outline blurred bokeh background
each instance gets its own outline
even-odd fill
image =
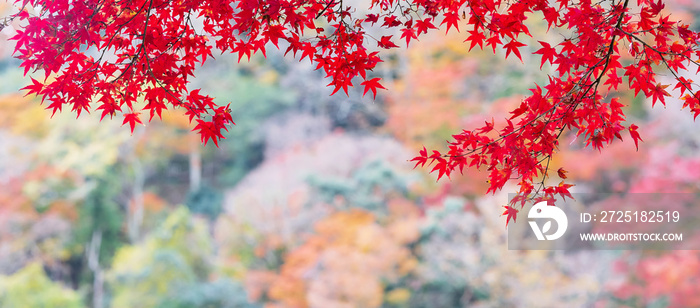
[[[463,35],[436,30],[410,47],[384,51],[384,61],[375,72],[390,90],[380,92],[375,101],[353,88],[349,95],[329,96],[328,80],[307,61],[300,62],[273,51],[238,64],[236,56],[220,55],[200,69],[192,86],[216,97],[218,104],[230,103],[235,123],[218,148],[211,144],[203,148],[182,111],[172,110],[131,134],[118,117],[99,122],[99,115],[56,114],[52,119],[36,97],[25,97],[17,90],[27,84],[7,38],[15,33],[11,25],[0,32],[0,307],[184,308],[189,307],[367,307],[700,307],[700,254],[696,251],[508,251],[504,216],[500,216],[510,190],[487,196],[485,173],[474,170],[436,182],[435,176],[409,162],[423,146],[441,149],[450,135],[492,119],[502,120],[535,83],[544,84],[553,70],[546,66],[540,71],[535,49],[522,49],[524,64],[489,51],[467,51]],[[628,119],[639,125],[644,142],[637,153],[631,139],[611,145],[601,153],[583,146],[583,141],[566,134],[552,168],[566,167],[576,192],[673,192],[700,194],[700,126],[677,100],[652,109],[649,103],[620,88]],[[700,6],[693,1],[667,0],[667,12],[690,23],[700,12]],[[536,39],[555,42],[562,37],[534,19],[529,23]],[[12,5],[1,4],[6,13]]]

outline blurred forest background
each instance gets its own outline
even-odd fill
[[[467,51],[463,35],[436,31],[411,47],[384,51],[385,60],[375,73],[388,87],[373,100],[358,89],[331,97],[323,72],[314,71],[308,60],[299,62],[276,51],[237,64],[237,56],[220,55],[198,71],[194,84],[223,104],[230,102],[235,125],[220,145],[203,147],[181,110],[163,111],[163,120],[137,127],[132,137],[119,118],[99,122],[99,115],[56,114],[52,119],[36,97],[25,97],[17,90],[29,83],[11,55],[13,27],[4,28],[0,37],[0,307],[184,308],[189,307],[363,307],[700,307],[700,252],[694,251],[587,251],[575,253],[507,250],[501,206],[506,204],[509,190],[486,196],[486,175],[475,170],[437,182],[434,176],[408,162],[424,145],[428,148],[443,148],[448,136],[491,119],[502,120],[536,82],[543,85],[553,70],[546,65],[541,72],[533,49],[522,49],[524,65],[498,51]],[[675,101],[650,109],[650,104],[620,88],[629,118],[639,125],[644,141],[637,153],[631,139],[613,144],[601,153],[586,147],[572,135],[562,137],[562,150],[553,163],[553,170],[565,165],[577,192],[700,192],[700,125]],[[700,14],[700,5],[694,1],[667,1],[667,13],[689,22]],[[546,24],[531,20],[531,31],[546,32]],[[560,34],[549,32],[550,44],[561,40]]]

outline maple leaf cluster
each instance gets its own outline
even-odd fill
[[[234,124],[229,109],[217,105],[210,96],[200,94],[198,89],[188,90],[187,86],[196,68],[212,57],[212,50],[237,53],[240,60],[259,52],[265,53],[269,43],[280,49],[280,41],[286,41],[286,53],[301,54],[300,60],[307,58],[327,73],[335,92],[341,89],[347,93],[355,76],[363,79],[364,93],[371,91],[375,97],[378,89],[384,89],[378,79],[366,76],[380,60],[376,51],[370,53],[364,44],[363,23],[371,22],[351,16],[352,8],[343,6],[342,1],[259,0],[187,0],[183,1],[153,0],[118,1],[114,0],[68,1],[23,0],[21,12],[13,16],[22,22],[22,27],[12,39],[16,41],[15,53],[26,73],[44,70],[44,81],[31,78],[32,84],[24,88],[28,93],[41,96],[53,114],[68,107],[79,116],[84,111],[101,110],[101,118],[120,113],[133,132],[137,123],[142,124],[141,116],[143,112],[150,114],[149,121],[164,110],[172,108],[184,108],[191,121],[196,119],[196,128],[205,143],[210,139],[218,144],[227,125]],[[140,109],[138,102],[144,102],[145,106]],[[36,10],[34,14],[29,13],[29,8]]]
[[[248,58],[272,45],[303,60],[307,59],[325,72],[335,93],[341,90],[346,93],[359,79],[365,93],[385,88],[371,72],[381,60],[379,52],[406,44],[443,25],[447,31],[465,29],[469,49],[476,47],[505,51],[505,58],[514,56],[521,60],[525,37],[533,37],[524,21],[531,17],[544,19],[548,26],[566,30],[567,35],[558,43],[540,41],[541,67],[548,62],[557,73],[544,86],[536,85],[531,93],[501,126],[489,121],[482,127],[455,134],[446,153],[423,150],[414,160],[419,165],[431,164],[439,179],[465,167],[484,168],[489,171],[490,193],[499,190],[510,180],[518,180],[519,196],[511,202],[524,202],[537,194],[543,199],[569,195],[570,184],[545,185],[549,163],[558,146],[558,139],[565,131],[572,131],[597,150],[628,132],[636,146],[641,138],[636,125],[626,123],[622,104],[612,95],[625,80],[632,90],[663,104],[670,95],[666,85],[657,80],[657,70],[669,71],[686,107],[697,116],[700,112],[698,85],[679,73],[699,65],[698,33],[662,14],[664,4],[659,0],[611,0],[594,2],[590,0],[530,0],[514,1],[492,0],[374,0],[363,10],[344,4],[342,0],[41,0],[23,0],[21,12],[11,17],[20,19],[23,26],[12,39],[16,41],[15,53],[26,73],[44,71],[43,81],[32,78],[32,84],[24,88],[28,94],[40,95],[53,113],[66,107],[80,115],[82,111],[101,110],[102,118],[120,113],[132,131],[143,113],[160,116],[164,109],[184,108],[204,142],[223,138],[222,130],[233,123],[229,108],[215,104],[211,97],[186,88],[196,68],[212,57],[213,49]],[[370,27],[390,30],[396,34],[374,38],[366,32]],[[515,219],[517,212],[508,209],[508,219]]]
[[[685,106],[697,116],[700,112],[698,85],[680,74],[692,68],[699,70],[698,33],[691,31],[684,23],[671,21],[661,13],[664,5],[661,1],[639,0],[633,6],[629,0],[599,2],[558,0],[554,1],[520,1],[516,3],[481,1],[487,3],[487,11],[471,9],[469,24],[474,28],[469,33],[470,48],[486,44],[495,50],[498,45],[506,50],[506,57],[512,54],[520,58],[518,34],[531,35],[522,21],[535,12],[541,12],[549,27],[572,29],[572,34],[557,44],[539,41],[541,48],[533,53],[541,55],[541,66],[548,62],[555,69],[557,77],[550,77],[546,86],[536,85],[498,130],[493,122],[486,122],[484,126],[453,135],[446,152],[422,150],[413,160],[418,167],[430,163],[440,179],[466,167],[484,168],[489,171],[489,192],[497,192],[510,180],[518,181],[518,195],[505,207],[506,223],[517,218],[517,205],[523,206],[529,200],[536,202],[552,200],[557,196],[571,197],[569,190],[573,185],[565,183],[566,170],[560,168],[556,174],[563,180],[557,185],[547,185],[546,180],[549,176],[549,164],[559,145],[559,137],[566,132],[573,132],[578,137],[583,135],[586,145],[599,150],[616,139],[622,140],[626,131],[637,146],[641,139],[637,125],[627,123],[622,104],[614,94],[625,80],[636,95],[642,93],[652,100],[652,106],[659,101],[665,105],[665,98],[671,95],[657,77],[657,71],[665,71],[674,79]]]

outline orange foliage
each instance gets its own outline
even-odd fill
[[[24,181],[23,179],[14,179],[2,184],[2,189],[0,189],[0,226],[7,226],[9,220],[13,214],[20,214],[29,218],[35,218],[37,214],[27,198],[22,194],[22,188]]]
[[[302,246],[288,254],[285,259],[285,264],[281,267],[280,274],[273,282],[269,290],[269,294],[272,299],[279,301],[289,307],[307,307],[306,294],[305,289],[307,287],[304,280],[305,272],[310,271],[317,261],[318,256],[323,250],[326,243],[323,238],[312,238]]]
[[[372,213],[357,209],[336,213],[316,223],[315,228],[316,234],[310,236],[303,244],[286,255],[279,273],[272,275],[268,272],[249,272],[247,279],[247,287],[253,299],[260,298],[265,289],[270,298],[277,303],[267,307],[380,307],[384,297],[383,281],[393,281],[411,272],[418,263],[405,245],[417,240],[419,235],[417,226],[419,211],[410,203],[404,200],[395,200],[389,203],[390,215],[384,225],[380,225]]]
[[[478,106],[469,103],[460,92],[464,89],[463,82],[466,76],[473,74],[477,66],[478,60],[473,58],[465,58],[455,54],[450,45],[453,40],[427,36],[424,40],[416,43],[418,47],[407,51],[407,59],[409,63],[405,76],[393,86],[394,91],[388,96],[388,110],[389,116],[386,126],[398,139],[415,149],[435,143],[440,145],[444,142],[444,138],[435,138],[435,133],[441,133],[445,137],[460,127],[461,117]]]
[[[166,208],[167,202],[156,194],[151,192],[145,192],[142,197],[143,199],[143,205],[144,209],[150,212],[156,213],[161,211]],[[134,210],[135,203],[132,199],[130,206],[131,210]]]
[[[33,204],[32,197],[25,190],[26,183],[36,182],[40,183],[49,179],[56,179],[77,182],[77,178],[69,172],[61,171],[46,165],[40,165],[19,177],[10,180],[3,184],[3,189],[0,190],[0,225],[4,225],[3,220],[7,218],[10,214],[19,215],[28,219],[33,220],[38,219],[39,214]],[[60,199],[53,201],[46,214],[56,214],[69,220],[75,220],[78,216],[76,208],[69,201]]]
[[[79,218],[79,214],[77,209],[74,203],[69,202],[65,200],[57,200],[50,205],[48,210],[45,214],[53,215],[57,215],[70,221],[75,221]]]

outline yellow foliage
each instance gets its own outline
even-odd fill
[[[337,213],[317,223],[315,228],[319,235],[332,239],[337,244],[349,244],[354,241],[356,232],[360,227],[370,223],[375,219],[371,213],[357,209],[346,212]]]
[[[410,298],[411,294],[412,293],[408,290],[404,288],[397,288],[387,293],[387,302],[391,303],[392,304],[402,304],[407,303]]]
[[[277,71],[273,70],[266,70],[257,78],[261,83],[266,84],[272,84],[276,83],[279,78],[279,75]]]
[[[0,307],[44,308],[79,308],[84,307],[80,298],[76,292],[51,281],[46,275],[41,264],[37,263],[33,263],[26,266],[16,273],[10,276],[0,276]]]
[[[120,248],[115,255],[112,268],[108,273],[107,278],[114,292],[112,307],[138,307],[142,308],[157,307],[164,296],[171,292],[177,283],[183,283],[195,281],[197,273],[206,272],[200,268],[208,266],[206,258],[210,253],[210,247],[208,231],[205,222],[194,219],[186,208],[181,207],[169,215],[156,231],[139,244]]]
[[[48,125],[47,121],[50,115],[35,100],[28,97],[24,97],[18,93],[13,93],[0,96],[0,127],[7,128],[12,132],[21,135],[36,137],[43,135],[48,130]]]

